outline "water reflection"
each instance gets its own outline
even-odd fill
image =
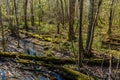
[[[36,45],[26,40],[23,40],[23,45],[24,53],[28,54],[32,56],[34,55],[39,56],[44,56],[42,52],[37,52],[37,49],[36,51],[34,46],[36,46]]]
[[[6,80],[6,72],[3,68],[1,71],[0,69],[0,80]]]
[[[38,79],[41,80],[51,80],[49,78],[45,78],[41,76],[40,75]]]

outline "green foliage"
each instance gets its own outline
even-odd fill
[[[55,26],[47,24],[42,24],[41,22],[41,26],[40,26],[38,31],[40,35],[41,34],[50,34],[51,31],[53,31],[53,27]]]

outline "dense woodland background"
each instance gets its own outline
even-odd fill
[[[17,69],[27,71],[29,72],[34,71],[33,75],[37,78],[29,77],[30,80],[89,80],[116,80],[120,80],[120,72],[119,68],[120,58],[120,2],[119,0],[0,0],[0,42],[1,40],[0,47],[0,64],[2,65],[0,68],[0,73],[2,74],[0,80],[9,80],[8,77],[7,71],[5,67],[10,67],[14,72],[13,67],[7,66],[8,63],[14,66],[19,63],[19,65],[17,65]],[[10,78],[12,80],[21,80],[24,78],[19,77],[15,77],[19,79]],[[38,74],[42,74],[40,78],[38,79]],[[49,76],[44,76],[45,73],[49,74]],[[38,67],[42,67],[42,69],[38,70]],[[43,74],[40,70],[44,70]],[[53,77],[49,77],[52,73]],[[55,73],[58,73],[56,78]],[[50,74],[49,71],[53,71]],[[14,75],[17,74],[13,72]],[[19,74],[20,75],[23,77],[23,75]],[[61,76],[62,78],[57,77]],[[26,74],[28,73],[23,73]]]

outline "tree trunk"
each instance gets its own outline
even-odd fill
[[[64,11],[63,2],[64,1],[60,0],[61,5],[61,9],[62,17],[62,24],[64,27]]]
[[[68,11],[68,6],[67,1],[69,0],[64,0],[65,8],[65,15],[64,13],[65,18],[65,22],[68,22],[69,18]]]
[[[94,38],[94,29],[95,29],[96,23],[98,18],[98,14],[99,14],[100,7],[102,3],[102,0],[99,0],[99,2],[98,2],[98,7],[95,13],[95,17],[94,16],[93,17],[91,17],[92,19],[89,21],[89,25],[91,21],[92,24],[91,24],[91,26],[90,25],[88,26],[88,30],[89,31],[88,34],[87,34],[88,36],[87,36],[87,40],[88,41],[86,45],[86,49],[85,52],[86,52],[86,55],[91,56],[92,54],[91,54],[91,48],[92,48],[93,38]],[[91,6],[93,6],[91,9],[93,9],[93,10],[90,10],[90,11],[93,11],[94,10],[94,3],[93,2],[91,2]],[[93,12],[90,12],[91,15],[93,15]],[[95,18],[93,19],[93,17]],[[92,0],[93,1],[93,0]],[[90,16],[90,15],[89,15]],[[90,18],[90,17],[89,18]]]
[[[26,31],[28,31],[28,27],[27,20],[27,10],[28,0],[25,0],[24,7],[24,26]]]
[[[19,42],[19,27],[18,14],[18,1],[16,0],[14,0],[14,5],[15,13],[16,23],[17,27],[16,25],[17,30],[16,28],[17,32],[16,30],[16,34],[18,41],[18,47],[20,47]]]
[[[33,0],[31,0],[31,25],[34,26],[34,16],[33,5]]]
[[[83,17],[82,19],[83,13],[83,4],[84,0],[79,0],[79,9],[80,13],[79,20],[79,47],[78,45],[79,49],[78,60],[78,67],[80,68],[82,65],[82,55],[84,51],[83,49],[83,45],[82,32],[82,25]]]
[[[2,15],[1,4],[0,7],[0,23],[2,30],[2,43],[3,51],[5,51],[5,42],[4,29],[2,19]]]
[[[13,23],[12,21],[14,20],[11,18],[10,8],[10,4],[8,0],[6,2],[6,9],[8,17],[7,19],[8,21],[9,27],[8,27],[10,30],[12,35],[16,34],[15,33],[13,26],[12,22]]]
[[[41,6],[40,8],[41,2],[41,0],[39,0],[39,26],[41,26],[40,21],[41,23],[41,15],[40,13],[41,9],[40,11]]]
[[[58,21],[57,26],[57,34],[60,34],[60,23]]]
[[[58,7],[56,10],[56,14],[55,12],[56,18],[57,30],[57,34],[60,34],[60,21],[61,17],[60,8],[60,4],[58,0],[56,2],[56,7]]]
[[[70,41],[75,40],[74,25],[73,27],[74,23],[74,18],[75,8],[75,4],[76,0],[69,0],[69,26],[68,39]]]
[[[90,0],[89,2],[91,3],[89,4],[89,14],[88,14],[88,31],[87,31],[87,41],[86,41],[86,49],[85,49],[85,53],[88,54],[91,52],[91,45],[89,43],[91,39],[91,34],[93,34],[91,33],[92,25],[93,25],[93,18],[94,16],[93,16],[94,13],[93,13],[94,12],[94,0]],[[90,45],[90,46],[89,45]],[[88,46],[89,46],[89,47]]]
[[[112,32],[112,29],[111,31],[112,26],[113,16],[113,11],[114,1],[116,0],[112,0],[112,3],[110,8],[110,12],[109,15],[110,13],[109,20],[109,26],[107,34],[108,33],[109,36]]]

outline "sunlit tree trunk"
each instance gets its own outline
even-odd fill
[[[96,11],[95,10],[95,14],[93,14],[94,12],[94,0],[90,0],[90,8],[89,12],[88,25],[88,31],[87,38],[86,49],[85,50],[86,54],[84,55],[88,54],[86,55],[91,56],[92,55],[91,52],[92,45],[94,36],[94,31],[98,17],[99,11],[100,11],[100,7],[102,3],[102,0],[99,0],[98,5],[98,7]],[[94,17],[94,18],[93,19],[93,17]]]
[[[91,46],[89,42],[90,42],[91,38],[91,33],[92,35],[91,31],[93,23],[94,17],[93,19],[94,15],[93,17],[94,11],[94,0],[89,0],[89,7],[88,20],[88,28],[87,35],[86,48],[85,50],[87,55],[88,54],[91,52]]]

